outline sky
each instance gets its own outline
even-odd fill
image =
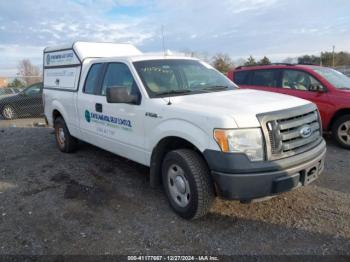
[[[210,56],[220,53],[227,53],[235,60],[246,58],[250,55],[259,58],[266,55],[273,61],[277,62],[287,57],[295,57],[305,54],[314,54],[319,55],[321,51],[331,51],[334,44],[336,51],[350,51],[350,1],[345,0],[200,0],[75,0],[2,0],[0,4],[0,76],[12,76],[16,74],[18,62],[25,58],[40,66],[42,62],[42,50],[47,46],[72,42],[78,40],[107,42],[132,43],[145,52],[156,52],[162,50],[162,28],[163,26],[165,48],[174,51],[192,51]]]

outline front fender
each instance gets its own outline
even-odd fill
[[[169,119],[164,121],[154,128],[150,134],[150,137],[148,146],[150,153],[157,146],[158,142],[167,137],[178,137],[186,140],[191,143],[201,152],[208,148],[210,142],[210,138],[209,134],[200,127],[188,121],[180,119]]]

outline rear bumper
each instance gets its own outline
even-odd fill
[[[326,145],[324,139],[318,146],[307,152],[285,159],[277,161],[265,162],[264,168],[261,168],[261,172],[259,172],[260,167],[254,167],[254,163],[250,162],[248,169],[243,171],[249,171],[254,170],[254,172],[236,172],[237,170],[232,165],[231,172],[224,172],[213,170],[211,172],[218,189],[220,196],[227,199],[232,199],[244,201],[271,196],[297,188],[297,187],[306,185],[314,181],[323,170],[326,151]],[[239,165],[239,169],[241,170],[243,166]],[[261,163],[255,165],[261,166]],[[227,166],[223,168],[227,169]]]

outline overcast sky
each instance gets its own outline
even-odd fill
[[[322,51],[332,49],[332,45],[336,45],[336,50],[350,51],[350,0],[214,0],[147,0],[35,0],[14,0],[6,1],[2,0],[0,4],[0,75],[15,75],[18,60],[29,57],[36,65],[41,65],[43,47],[52,45],[71,42],[78,40],[129,42],[134,44],[143,51],[160,51],[162,47],[161,34],[161,26],[164,25],[165,48],[176,51],[190,50],[211,55],[220,52],[228,53],[234,59],[251,55],[258,57],[266,55],[276,62],[286,57],[293,57],[307,53],[318,54]]]

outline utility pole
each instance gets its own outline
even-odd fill
[[[332,64],[334,68],[335,66],[335,46],[333,45],[332,59]]]

